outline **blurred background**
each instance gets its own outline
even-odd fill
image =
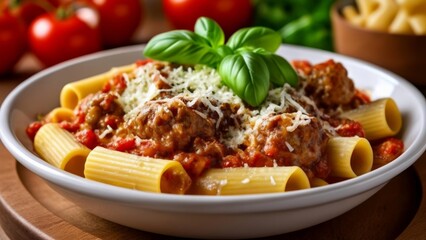
[[[425,67],[424,58],[426,54],[426,0],[323,0],[319,1],[305,0],[0,0],[0,80],[22,72],[32,73],[72,58],[102,50],[149,42],[150,38],[159,33],[175,29],[185,29],[192,30],[196,19],[201,16],[206,16],[216,20],[223,29],[227,37],[240,28],[251,26],[263,26],[271,28],[280,33],[283,43],[303,46],[341,53],[368,61],[388,69],[408,78],[418,85],[426,84],[424,77],[411,70]]]
[[[239,28],[256,25],[269,27],[279,31],[286,43],[304,45],[328,50],[332,50],[331,33],[329,13],[333,0],[314,1],[306,0],[155,0],[80,0],[76,1],[64,0],[1,0],[0,32],[9,31],[10,39],[8,43],[0,39],[0,51],[6,60],[0,60],[0,74],[10,74],[23,67],[44,68],[74,57],[97,51],[135,44],[145,43],[156,34],[174,29],[187,29],[192,30],[196,19],[201,16],[206,16],[214,19],[221,25],[228,37]],[[99,40],[94,35],[90,28],[96,28],[100,33]],[[81,18],[89,27],[85,27],[74,18]],[[75,39],[73,43],[65,43],[71,38]],[[18,24],[16,18],[25,24]],[[9,57],[4,56],[7,51]],[[32,60],[32,64],[27,63]]]

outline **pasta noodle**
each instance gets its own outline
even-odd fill
[[[378,4],[373,1],[369,0],[357,0],[356,2],[359,9],[359,11],[362,17],[365,18],[370,15],[370,14],[374,12],[374,11],[377,6],[374,5]]]
[[[419,35],[423,35],[426,34],[426,13],[422,15],[419,15],[421,14],[413,16],[408,20],[410,25],[415,33]]]
[[[354,5],[348,5],[343,8],[342,11],[343,16],[351,23],[357,26],[365,27],[369,29],[401,34],[413,34],[422,35],[426,34],[426,2],[423,0],[357,0],[356,4],[359,10],[358,12]]]
[[[389,28],[389,32],[393,33],[408,34],[413,34],[413,30],[409,22],[409,16],[407,12],[405,11],[399,11],[394,20],[391,24]]]
[[[383,31],[387,31],[389,26],[392,22],[398,11],[398,7],[396,3],[393,1],[385,0],[381,0],[377,2],[379,2],[379,6],[376,11],[372,12],[366,19],[366,27],[370,29]]]
[[[269,167],[247,168],[241,168],[210,169],[195,182],[193,191],[197,194],[210,195],[223,195],[246,194],[263,193],[282,192],[310,188],[309,179],[300,167]]]
[[[348,20],[353,24],[357,26],[364,26],[365,24],[365,18],[359,15],[355,7],[356,6],[349,5],[351,6],[346,6],[342,11],[347,20]]]
[[[62,107],[67,108],[74,109],[78,102],[82,99],[89,94],[99,91],[105,83],[105,82],[111,78],[115,75],[125,72],[129,72],[136,68],[134,63],[130,65],[114,68],[113,68],[108,72],[74,82],[68,84],[64,86],[61,92],[60,97],[60,103]]]
[[[395,0],[402,8],[406,10],[411,12],[415,11],[418,7],[423,5],[425,4],[424,0]]]
[[[369,142],[365,138],[353,137],[335,137],[330,139],[327,145],[327,150],[329,162],[331,166],[331,175],[335,177],[349,178],[353,178],[371,171],[373,164],[373,154],[372,149]]]
[[[62,121],[70,121],[75,118],[73,110],[68,108],[59,107],[52,110],[52,111],[48,113],[46,117],[47,121],[54,123],[58,123]]]
[[[75,140],[74,136],[70,133],[62,128],[56,123],[47,123],[40,128],[34,139],[34,149],[42,158],[54,166],[80,176],[84,176],[83,172],[84,170],[84,164],[87,156],[90,152],[90,149]]]
[[[374,140],[390,136],[394,136],[400,131],[402,124],[402,118],[398,108],[395,102],[390,98],[383,98],[362,106],[356,109],[349,111],[345,112],[340,116],[359,121],[364,129],[366,135],[365,137],[370,140]]]
[[[100,147],[95,147],[88,156],[85,165],[84,175],[88,179],[126,188],[134,189],[152,192],[181,194],[185,193],[191,184],[191,180],[179,162],[168,160],[159,159],[144,157],[112,150]]]
[[[310,183],[311,187],[318,187],[328,185],[328,182],[323,179],[319,178],[314,178],[312,179],[311,179]]]

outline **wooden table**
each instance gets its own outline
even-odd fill
[[[88,213],[64,198],[51,189],[43,180],[19,164],[0,143],[0,222],[2,229],[0,229],[0,239],[122,239],[171,239],[170,237],[139,231],[104,220]],[[299,231],[269,238],[268,239],[393,239],[426,239],[426,200],[423,196],[426,191],[426,153],[412,166],[392,180],[374,196],[352,210],[336,218],[321,224]],[[19,64],[17,73],[0,78],[0,103],[14,87],[40,69],[38,62],[30,54]]]

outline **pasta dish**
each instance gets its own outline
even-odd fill
[[[263,26],[239,29],[226,41],[221,27],[212,19],[201,17],[196,22],[194,31],[179,30],[162,33],[152,38],[143,50],[144,59],[130,65],[114,68],[109,72],[67,84],[63,88],[60,95],[61,105],[27,127],[27,134],[34,142],[34,149],[44,160],[61,169],[95,181],[143,191],[184,194],[222,195],[282,192],[325,185],[364,174],[397,158],[403,152],[403,142],[396,137],[402,125],[401,115],[395,102],[390,97],[371,101],[367,94],[356,88],[345,67],[334,60],[314,64],[301,60],[290,63],[283,57],[274,53],[281,44],[281,36],[276,32]]]
[[[367,94],[356,88],[343,65],[332,60],[316,64],[305,61],[293,61],[292,65],[299,76],[299,84],[295,88],[287,84],[271,89],[263,103],[257,107],[249,106],[223,84],[215,69],[200,65],[186,66],[147,59],[131,65],[115,68],[107,73],[67,84],[61,92],[61,105],[27,127],[27,133],[34,141],[34,148],[41,157],[58,168],[93,180],[124,187],[146,191],[185,194],[204,194],[217,195],[280,192],[315,187],[358,176],[390,162],[403,152],[403,142],[395,137],[401,127],[401,117],[395,102],[389,98],[370,100]]]

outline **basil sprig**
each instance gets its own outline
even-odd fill
[[[200,17],[197,21],[193,32],[185,30],[175,30],[159,34],[152,38],[147,44],[144,50],[143,54],[147,57],[158,60],[172,62],[180,64],[200,64],[209,66],[216,69],[221,77],[223,83],[230,88],[243,100],[248,104],[255,107],[260,105],[264,101],[267,96],[271,86],[276,85],[281,86],[286,83],[295,86],[298,82],[298,75],[286,59],[274,53],[279,47],[281,43],[281,38],[279,34],[271,29],[264,27],[253,27],[243,28],[237,31],[225,42],[225,36],[221,27],[214,20],[204,17]]]

